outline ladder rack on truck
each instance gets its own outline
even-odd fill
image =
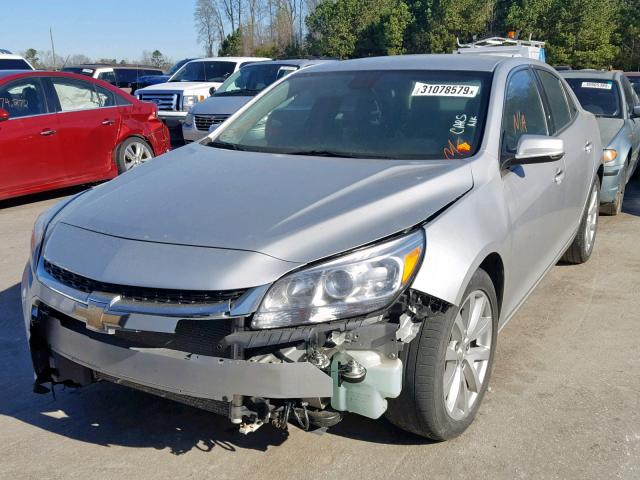
[[[457,38],[458,49],[453,53],[462,54],[485,54],[516,57],[523,57],[536,59],[544,62],[546,58],[545,53],[545,42],[532,40],[523,40],[511,38],[497,37],[491,37],[462,45]]]

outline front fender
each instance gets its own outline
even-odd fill
[[[618,155],[614,161],[605,164],[605,167],[620,167],[624,165],[627,160],[632,149],[631,132],[628,126],[624,126],[613,139],[605,148],[610,149],[615,149],[618,153]]]
[[[507,249],[508,233],[508,213],[500,196],[501,188],[500,177],[496,176],[489,183],[474,189],[431,222],[425,226],[426,246],[424,260],[411,288],[441,299],[456,306],[461,304],[464,291],[472,276],[486,258],[493,253],[497,253],[504,260]]]

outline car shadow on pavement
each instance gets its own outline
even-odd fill
[[[86,184],[82,185],[46,191],[44,192],[17,197],[4,200],[0,200],[0,210],[7,208],[19,206],[42,201],[59,198],[61,199],[64,197],[78,193],[90,187],[95,184]]]
[[[7,416],[52,433],[76,440],[103,446],[113,445],[140,448],[168,449],[172,454],[180,455],[195,449],[207,452],[217,447],[229,452],[245,449],[265,451],[270,447],[284,444],[289,433],[267,425],[251,435],[244,436],[225,418],[211,413],[107,382],[102,382],[79,389],[71,389],[56,385],[54,393],[40,395],[32,393],[33,375],[21,313],[20,298],[20,284],[0,292],[0,363],[3,367],[0,372],[0,416]],[[347,415],[343,422],[330,429],[327,434],[384,444],[425,444],[425,439],[404,433],[383,419],[375,421],[354,415]],[[292,424],[289,429],[297,429]]]
[[[640,166],[635,176],[628,183],[626,188],[622,211],[627,214],[638,216],[640,216]]]

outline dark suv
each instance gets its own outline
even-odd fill
[[[163,71],[159,68],[143,66],[131,66],[100,64],[86,64],[62,68],[63,71],[80,74],[105,81],[120,88],[128,93],[132,93],[132,88],[137,84],[140,78],[144,76],[163,75]]]

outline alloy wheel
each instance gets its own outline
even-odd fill
[[[599,213],[599,200],[597,186],[591,192],[587,214],[587,219],[585,227],[585,248],[586,252],[590,252],[593,246],[597,228]]]
[[[125,169],[129,170],[134,167],[143,163],[153,157],[152,153],[146,144],[139,142],[132,142],[127,145],[124,152],[124,161]]]
[[[470,293],[464,301],[453,323],[445,356],[445,365],[443,377],[443,391],[445,406],[449,416],[456,420],[462,420],[471,412],[481,391],[488,371],[492,345],[493,315],[491,304],[487,295],[482,290],[477,290]]]

